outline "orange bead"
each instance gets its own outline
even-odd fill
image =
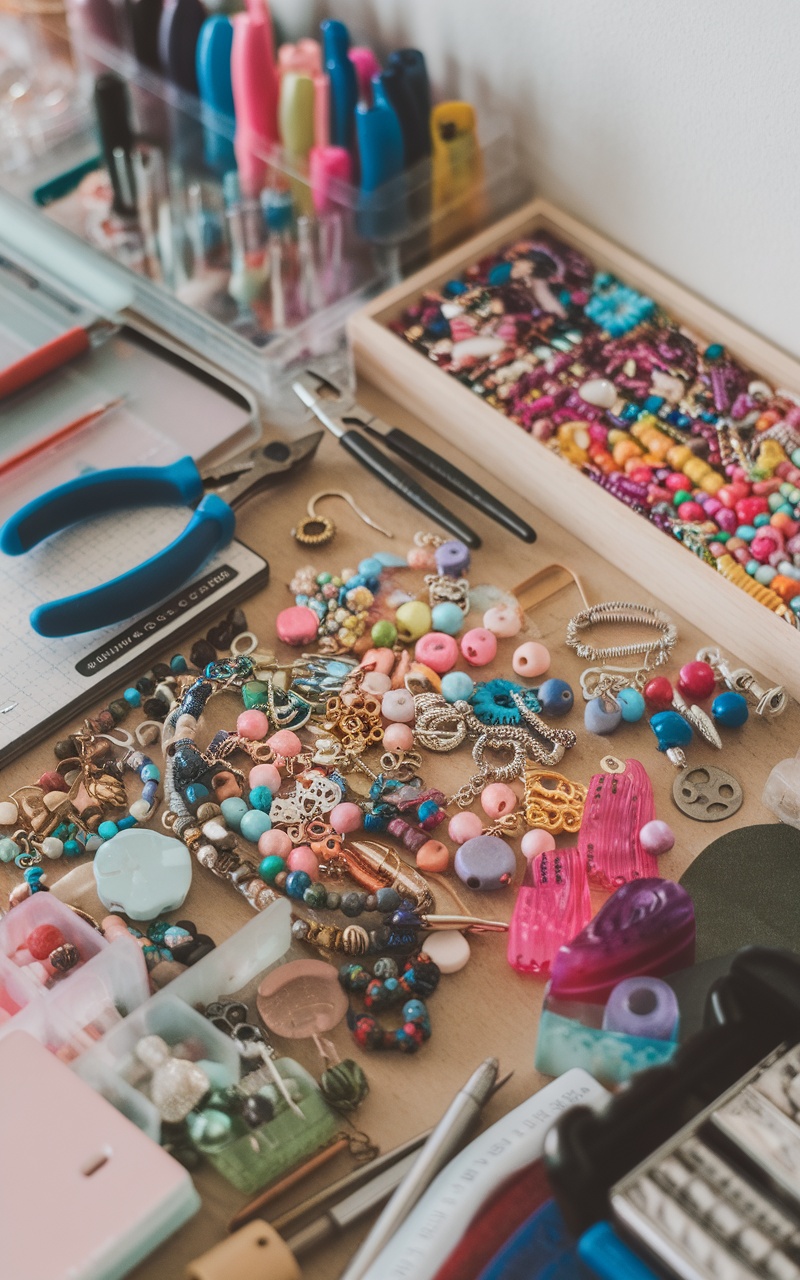
[[[766,430],[777,422],[781,420],[781,416],[775,409],[769,409],[761,413],[757,419],[755,424],[756,430],[761,431]]]
[[[781,575],[776,575],[769,584],[771,589],[775,592],[788,604],[790,600],[800,593],[800,583],[798,580]]]
[[[639,460],[642,452],[634,440],[626,439],[615,444],[612,450],[613,457],[618,466],[623,466],[627,459],[634,457]]]
[[[430,839],[423,844],[416,854],[416,866],[420,871],[430,873],[442,873],[447,870],[449,862],[449,851],[443,843],[434,839]]]

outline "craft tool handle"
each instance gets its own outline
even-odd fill
[[[192,458],[187,456],[172,464],[162,467],[128,467],[91,472],[50,490],[26,504],[7,520],[0,530],[0,550],[10,555],[22,555],[46,538],[74,524],[97,516],[114,513],[122,509],[142,506],[192,504],[203,495],[202,478]]]
[[[412,505],[435,521],[471,548],[476,550],[481,544],[481,539],[474,531],[440,503],[399,468],[374,445],[357,431],[351,430],[340,436],[340,443],[369,470]]]
[[[465,473],[400,429],[394,428],[381,437],[387,447],[416,466],[421,471],[489,516],[502,526],[525,542],[532,543],[537,539],[536,531],[518,515]]]
[[[208,494],[201,501],[184,531],[165,548],[133,569],[94,589],[39,606],[30,614],[31,625],[38,634],[48,637],[63,637],[98,629],[141,614],[179,591],[215,553],[231,541],[235,528],[235,516],[230,507],[216,494]]]
[[[42,377],[89,350],[90,344],[89,336],[83,327],[77,326],[58,336],[0,371],[0,400],[28,386]]]

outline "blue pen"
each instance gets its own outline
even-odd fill
[[[407,223],[407,190],[403,175],[405,160],[403,133],[398,117],[386,94],[382,74],[373,78],[373,106],[359,104],[355,118],[361,173],[357,220],[359,234],[374,241],[392,241],[402,232]]]
[[[578,1256],[575,1239],[568,1231],[556,1203],[551,1200],[545,1202],[507,1241],[480,1274],[479,1280],[594,1280],[585,1264]]]
[[[207,166],[222,175],[236,167],[233,143],[235,117],[231,75],[231,52],[233,37],[233,26],[230,18],[224,15],[213,15],[204,22],[197,42],[196,55],[196,70],[204,130],[204,155]]]
[[[349,58],[350,38],[346,25],[339,20],[326,20],[321,23],[324,65],[330,87],[330,144],[348,149],[352,147],[354,135],[354,115],[358,100],[358,87],[356,70]]]
[[[622,1240],[609,1222],[601,1222],[592,1226],[581,1238],[578,1245],[578,1253],[594,1274],[602,1280],[659,1280],[659,1276],[635,1253]]]

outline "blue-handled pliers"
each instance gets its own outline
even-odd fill
[[[168,466],[118,468],[89,473],[49,491],[23,506],[0,528],[0,550],[10,555],[22,555],[46,538],[84,520],[126,508],[174,504],[195,505],[194,514],[183,532],[168,546],[133,569],[93,589],[38,606],[29,617],[34,630],[45,637],[63,637],[104,627],[141,613],[178,591],[213,555],[231,541],[235,528],[234,508],[256,492],[277,481],[313,455],[324,433],[318,430],[292,443],[278,441],[253,447],[228,460],[199,469],[189,455]]]

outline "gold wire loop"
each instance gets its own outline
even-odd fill
[[[321,491],[310,498],[307,507],[307,515],[301,519],[291,534],[299,544],[313,546],[326,544],[334,538],[336,526],[330,518],[319,515],[316,511],[316,504],[325,498],[336,497],[343,499],[363,522],[389,538],[393,538],[394,534],[384,528],[371,518],[357,503],[348,491]]]

